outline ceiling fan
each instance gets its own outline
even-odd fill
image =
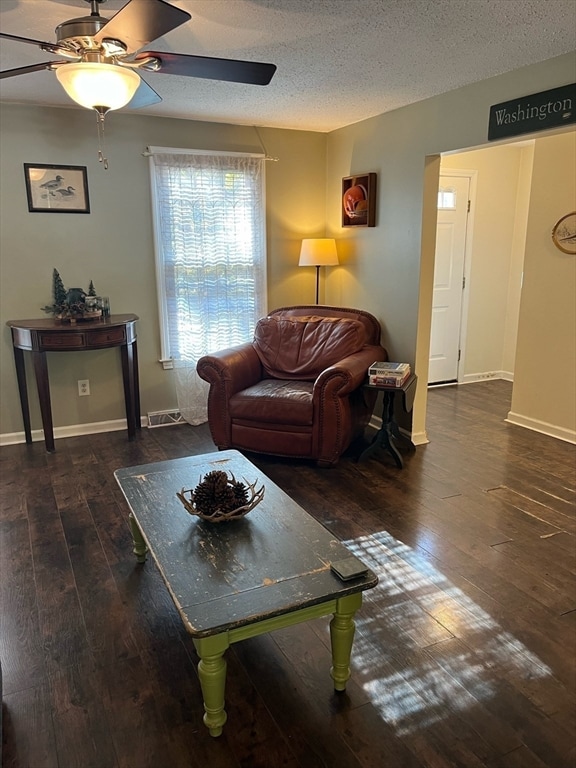
[[[64,58],[0,72],[0,79],[46,70],[54,71],[58,80],[68,95],[83,107],[97,110],[101,122],[107,111],[128,105],[135,108],[161,102],[161,98],[137,72],[168,74],[267,86],[277,67],[272,64],[146,50],[142,48],[190,19],[190,14],[162,0],[129,0],[110,20],[99,15],[98,6],[107,0],[83,0],[91,5],[91,15],[64,21],[56,27],[56,43],[51,43],[0,32],[0,37],[37,46],[42,50]]]

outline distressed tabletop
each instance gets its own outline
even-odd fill
[[[330,571],[330,562],[348,557],[351,553],[322,526],[238,451],[229,450],[116,470],[115,476],[131,509],[138,526],[160,570],[186,626],[193,637],[205,637],[369,589],[376,585],[378,577],[372,572],[348,582],[342,581]],[[177,492],[195,487],[206,472],[220,470],[233,473],[236,479],[265,485],[264,500],[243,519],[219,523],[206,522],[189,514],[176,496]]]

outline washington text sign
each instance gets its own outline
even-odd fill
[[[576,122],[576,84],[571,84],[492,106],[490,111],[488,139],[493,140],[535,132]]]

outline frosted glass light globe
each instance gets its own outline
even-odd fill
[[[66,92],[72,99],[82,106],[89,109],[103,107],[104,111],[118,109],[128,104],[134,95],[140,83],[140,76],[132,70],[115,65],[102,63],[81,62],[62,65],[56,69],[56,76]]]

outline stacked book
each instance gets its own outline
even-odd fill
[[[410,364],[406,363],[387,362],[376,361],[368,368],[369,385],[400,387],[407,381],[411,374]]]

